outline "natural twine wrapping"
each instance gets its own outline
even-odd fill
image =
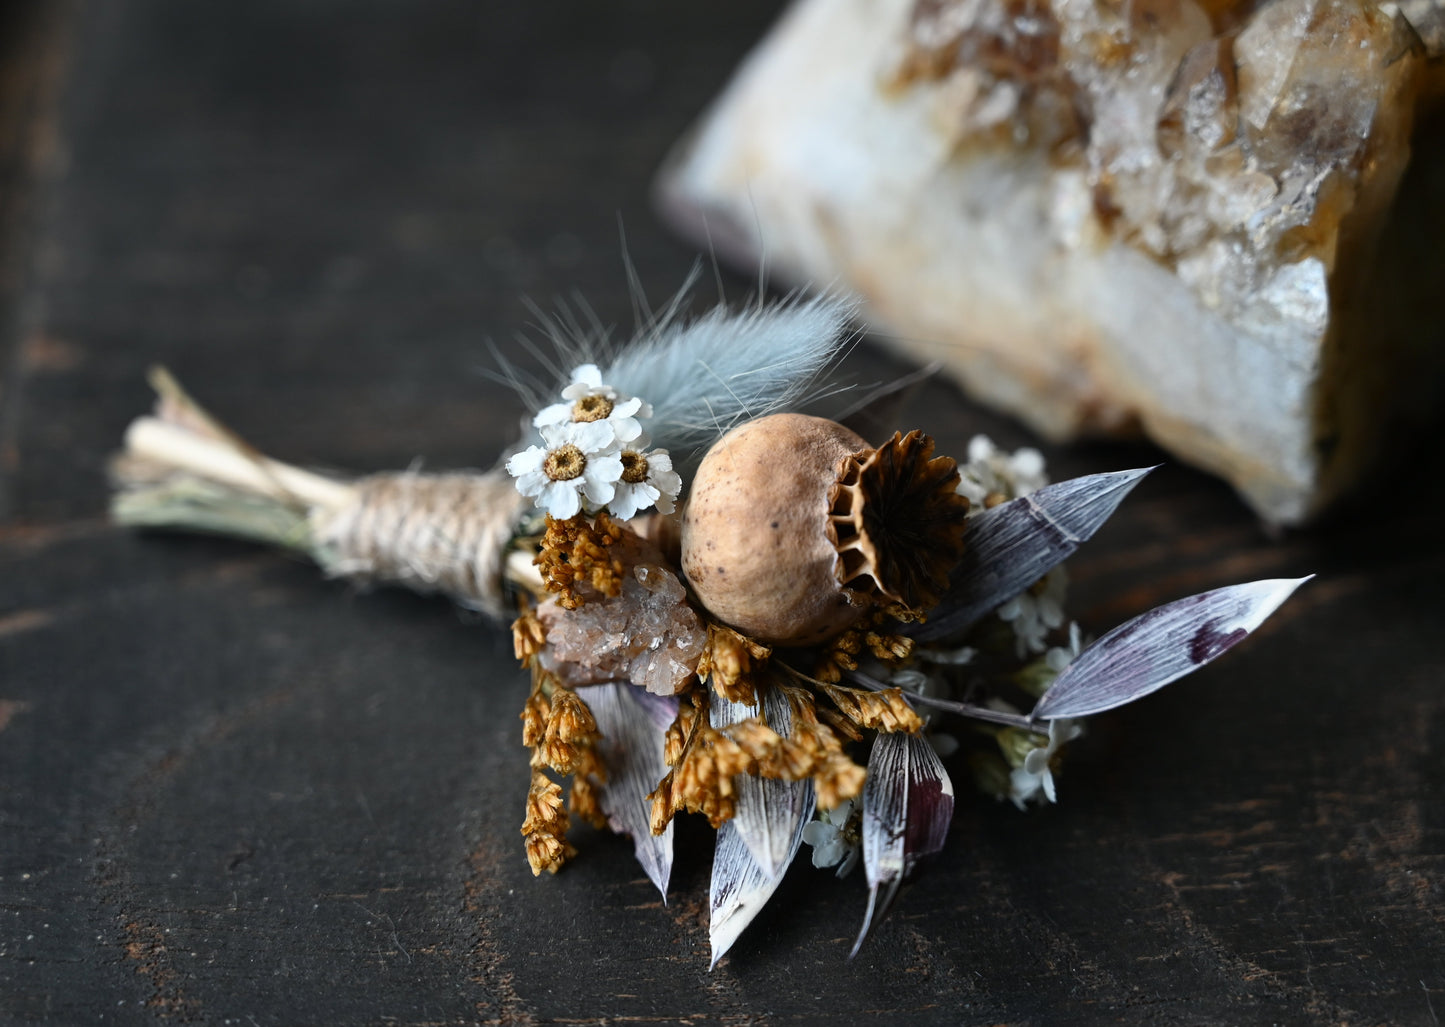
[[[337,509],[312,511],[316,558],[330,575],[399,584],[423,592],[443,592],[470,606],[502,619],[510,615],[505,599],[503,578],[505,551],[518,518],[529,501],[519,494],[511,477],[501,469],[485,473],[422,474],[418,472],[382,473],[354,481],[355,500]]]

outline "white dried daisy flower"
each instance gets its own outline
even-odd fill
[[[1015,682],[1028,693],[1041,699],[1065,668],[1079,656],[1083,648],[1083,638],[1081,630],[1077,622],[1070,623],[1067,645],[1049,647],[1041,659],[1036,659],[1015,674]]]
[[[859,853],[859,842],[855,833],[849,830],[849,822],[856,804],[854,800],[847,799],[833,809],[818,809],[816,818],[808,823],[803,830],[803,840],[813,848],[812,861],[815,867],[822,868],[838,866],[837,877],[845,876],[853,867],[857,861]]]
[[[1070,623],[1067,645],[1049,648],[1045,655],[1045,661],[1046,665],[1056,678],[1061,672],[1081,654],[1083,647],[1083,636],[1079,625],[1076,621]]]
[[[573,370],[572,381],[562,392],[564,402],[547,406],[534,417],[533,425],[539,429],[570,423],[604,423],[609,426],[617,443],[630,443],[642,437],[642,427],[639,419],[652,416],[652,405],[638,398],[624,395],[603,382],[599,368],[593,364],[584,364]]]
[[[969,442],[967,462],[959,466],[960,482],[957,491],[967,497],[978,511],[984,509],[989,496],[1000,496],[1006,500],[1028,495],[1049,484],[1043,456],[1037,449],[1027,447],[1018,449],[1011,454],[998,448],[988,436],[976,435]]]
[[[1031,653],[1043,653],[1046,648],[1045,640],[1048,634],[1065,623],[1064,602],[1066,598],[1068,577],[1062,564],[1049,572],[1039,583],[1000,606],[997,611],[999,618],[1009,623],[1014,631],[1017,655],[1021,659]]]
[[[1050,765],[1051,760],[1062,746],[1082,734],[1083,728],[1070,718],[1060,718],[1049,721],[1048,741],[1046,746],[1032,749],[1026,756],[1022,766],[1011,771],[1009,797],[1019,809],[1024,809],[1029,801],[1038,801],[1040,796],[1052,804],[1057,802],[1056,788]]]
[[[646,437],[641,436],[635,448],[628,446],[619,453],[622,467],[615,494],[608,507],[613,516],[621,520],[628,520],[654,504],[661,513],[672,514],[683,480],[673,469],[670,454],[664,449],[645,451]]]
[[[923,661],[942,666],[964,666],[970,664],[977,657],[978,649],[969,646],[949,647],[934,646],[921,648],[916,651],[916,656]]]
[[[523,496],[534,498],[537,506],[558,519],[570,518],[582,510],[584,497],[593,508],[599,508],[612,500],[623,473],[623,462],[617,450],[612,427],[603,420],[546,426],[541,429],[544,445],[530,447],[508,459],[507,469],[517,480],[517,487]]]

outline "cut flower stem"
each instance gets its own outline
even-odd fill
[[[1046,737],[1049,720],[1031,718],[1027,715],[996,710],[986,706],[920,694],[904,689],[901,694],[912,704],[925,706],[982,721],[1027,730]],[[883,691],[892,687],[861,671],[849,671],[844,674],[849,680],[872,691]]]

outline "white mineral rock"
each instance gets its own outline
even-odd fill
[[[1442,76],[1429,51],[1444,39],[1438,0],[1379,7],[1363,0],[1116,0],[798,0],[665,170],[659,187],[663,209],[681,226],[734,260],[757,261],[794,283],[837,283],[862,295],[869,319],[898,346],[922,358],[941,358],[970,392],[1019,416],[1050,438],[1142,430],[1183,459],[1222,474],[1270,521],[1300,522],[1354,481],[1384,443],[1391,414],[1428,406],[1445,347],[1425,344],[1415,303],[1437,312],[1445,257],[1397,198],[1417,118],[1416,103]],[[1438,125],[1416,132],[1415,145],[1444,155]],[[1405,226],[1380,240],[1391,217]]]

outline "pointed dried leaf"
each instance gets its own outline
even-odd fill
[[[773,877],[783,872],[792,856],[790,847],[801,822],[811,815],[813,799],[809,793],[804,811],[804,795],[793,783],[744,775],[736,778],[737,800],[733,823],[742,840],[765,874]],[[780,735],[787,736],[791,733],[792,717],[788,702],[776,688],[768,687],[763,692],[762,710],[769,726]],[[721,728],[759,715],[759,706],[732,702],[715,695],[711,704],[710,719],[713,727]]]
[[[1160,606],[1117,627],[1086,648],[1060,675],[1031,712],[1034,719],[1085,716],[1118,707],[1159,689],[1218,657],[1252,632],[1308,578],[1294,579],[1269,579],[1217,589]]]
[[[710,968],[724,955],[773,894],[802,843],[804,829],[814,811],[814,793],[811,780],[782,782],[792,794],[788,803],[802,812],[789,842],[782,870],[771,875],[761,867],[744,841],[735,821],[728,821],[718,830],[710,889],[710,938],[712,953]]]
[[[960,633],[1033,584],[1070,556],[1099,529],[1138,482],[1154,468],[1143,468],[1085,476],[1057,483],[988,510],[969,521],[964,558],[955,571],[950,591],[925,623],[906,632],[922,641],[933,640]]]
[[[663,756],[665,726],[670,717],[659,727],[663,712],[661,705],[670,699],[651,695],[631,684],[616,682],[584,688],[581,693],[596,721],[601,736],[596,746],[609,777],[599,788],[599,801],[613,831],[633,837],[637,860],[665,898],[673,860],[673,828],[670,823],[662,835],[653,835],[650,828],[650,804],[646,797],[668,771]],[[678,700],[670,698],[674,716]]]
[[[885,914],[900,885],[921,859],[942,849],[955,804],[952,783],[932,745],[923,736],[893,733],[877,735],[870,757],[867,782],[863,792],[862,836],[864,865],[871,894],[865,920],[851,954],[855,954],[867,936],[875,919]]]

